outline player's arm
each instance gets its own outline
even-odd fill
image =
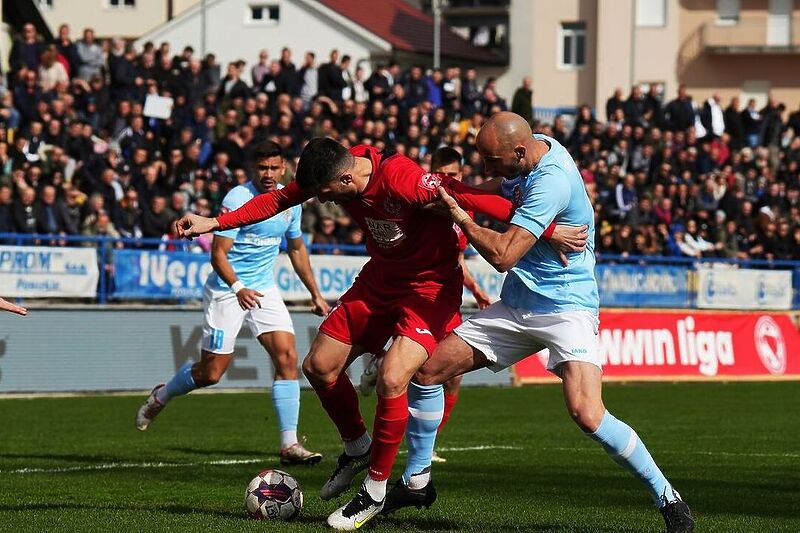
[[[26,308],[17,305],[2,298],[0,298],[0,310],[6,311],[17,314],[22,316],[26,316],[28,312]]]
[[[476,300],[479,309],[483,309],[489,306],[491,302],[488,296],[479,286],[469,270],[466,263],[463,251],[459,256],[459,262],[462,268],[464,280],[464,286],[472,293]]]
[[[176,235],[182,238],[190,238],[213,231],[235,228],[263,221],[289,208],[302,203],[313,196],[313,192],[300,189],[294,181],[286,187],[256,196],[237,209],[221,215],[216,218],[210,218],[192,214],[187,215],[176,221],[174,231]]]
[[[508,231],[500,233],[478,226],[443,187],[438,188],[440,195],[447,206],[454,221],[479,253],[499,272],[505,272],[515,265],[537,241],[552,223],[558,213],[565,209],[569,202],[570,194],[569,187],[561,176],[546,176],[551,179],[539,180],[540,186],[532,187],[526,192],[523,204],[515,213]]]
[[[503,178],[489,178],[479,184],[471,186],[476,189],[485,191],[493,194],[500,195],[502,186]]]
[[[482,213],[502,222],[509,223],[514,213],[514,207],[512,203],[506,199],[492,191],[477,189],[466,185],[448,176],[444,176],[442,180],[442,187],[451,194],[458,204],[468,211],[474,211]],[[435,201],[436,191],[431,191],[433,197],[431,201]]]
[[[325,316],[329,309],[328,304],[322,296],[316,284],[310,262],[308,252],[302,237],[287,239],[288,251],[289,258],[296,273],[311,295],[313,308],[312,312],[319,316]]]
[[[259,297],[264,295],[256,291],[248,288],[240,281],[228,259],[228,254],[234,243],[234,239],[219,235],[215,235],[212,242],[211,259],[211,266],[218,275],[236,294],[240,307],[245,310],[253,309],[260,306],[260,302]]]
[[[441,192],[443,199],[450,209],[453,219],[462,230],[470,242],[481,255],[499,272],[505,272],[515,265],[530,248],[538,241],[533,234],[519,226],[511,225],[505,233],[499,233],[487,228],[483,228],[477,224],[468,216],[462,217],[459,211],[463,212],[453,198],[448,195],[443,188]]]

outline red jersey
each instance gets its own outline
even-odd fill
[[[513,213],[513,204],[498,195],[471,188],[446,175],[428,173],[411,159],[399,154],[384,153],[373,147],[360,144],[350,149],[351,155],[371,159],[372,172],[368,183],[362,194],[342,205],[363,230],[366,236],[366,245],[370,260],[364,267],[361,276],[396,283],[440,282],[451,279],[458,269],[459,242],[450,219],[422,209],[426,205],[438,200],[438,185],[445,187],[464,209],[481,212],[507,223]],[[253,223],[270,217],[292,206],[300,204],[313,196],[313,192],[303,190],[294,182],[284,188],[257,196],[235,211],[217,217],[221,230]]]

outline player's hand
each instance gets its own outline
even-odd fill
[[[317,296],[312,298],[312,313],[318,316],[325,316],[328,314],[330,307],[326,300],[321,296]]]
[[[191,239],[197,236],[216,230],[219,226],[215,218],[209,218],[194,214],[188,214],[178,219],[174,224],[173,233],[179,238]]]
[[[240,307],[244,310],[249,310],[261,307],[261,303],[259,298],[264,296],[262,293],[248,288],[241,288],[236,294]]]
[[[449,215],[454,222],[459,226],[467,220],[471,220],[468,213],[461,208],[452,196],[450,196],[444,188],[440,186],[438,189],[439,196],[448,209]]]
[[[442,200],[438,200],[431,203],[426,204],[422,206],[422,210],[441,216],[450,218],[450,212],[448,207]]]
[[[472,292],[477,304],[479,309],[484,309],[490,305],[491,305],[491,301],[488,295],[484,292],[478,287],[476,287]]]
[[[0,310],[11,312],[22,316],[26,316],[28,312],[26,308],[19,306],[8,301],[0,297]]]
[[[568,266],[568,261],[567,254],[582,252],[586,249],[588,238],[588,225],[578,226],[571,226],[558,224],[548,242],[558,254],[561,262],[565,267]]]

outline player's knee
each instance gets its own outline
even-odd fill
[[[461,376],[457,376],[446,381],[443,385],[444,390],[445,394],[452,395],[457,393],[459,389],[462,380]]]
[[[402,376],[391,372],[380,372],[376,386],[376,392],[380,395],[386,397],[394,397],[398,396],[404,392],[408,385],[408,380]]]
[[[336,375],[330,373],[319,363],[319,359],[312,354],[309,354],[304,360],[302,366],[303,373],[308,380],[313,383],[327,383],[332,382],[336,379]]]
[[[577,404],[568,407],[570,416],[574,421],[584,432],[591,433],[595,432],[599,427],[604,414],[604,410],[595,408],[594,406],[586,404]]]
[[[433,368],[427,365],[424,365],[415,373],[414,380],[418,385],[428,386],[442,384],[444,380],[442,380],[440,374]]]
[[[216,385],[220,380],[225,371],[213,367],[203,366],[200,369],[197,375],[193,375],[196,385],[202,387],[206,387]]]
[[[287,380],[293,380],[297,379],[297,353],[293,350],[287,350],[276,354],[273,356],[273,360],[275,368],[275,375],[276,379]]]

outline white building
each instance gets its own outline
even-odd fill
[[[188,8],[171,20],[142,34],[136,42],[139,47],[148,40],[158,44],[166,40],[174,51],[190,44],[198,53],[213,52],[221,65],[240,58],[251,63],[262,49],[268,49],[271,58],[277,58],[284,45],[292,50],[294,62],[301,61],[303,52],[314,51],[321,62],[326,61],[329,51],[335,48],[352,57],[354,63],[394,60],[404,65],[416,62],[430,65],[433,45],[433,23],[430,17],[402,0],[377,0],[373,2],[352,0],[206,0],[205,17],[205,33],[203,37],[203,14],[200,2]],[[452,62],[464,65],[499,65],[502,61],[487,51],[470,45],[466,40],[446,28],[442,28],[442,63]]]

